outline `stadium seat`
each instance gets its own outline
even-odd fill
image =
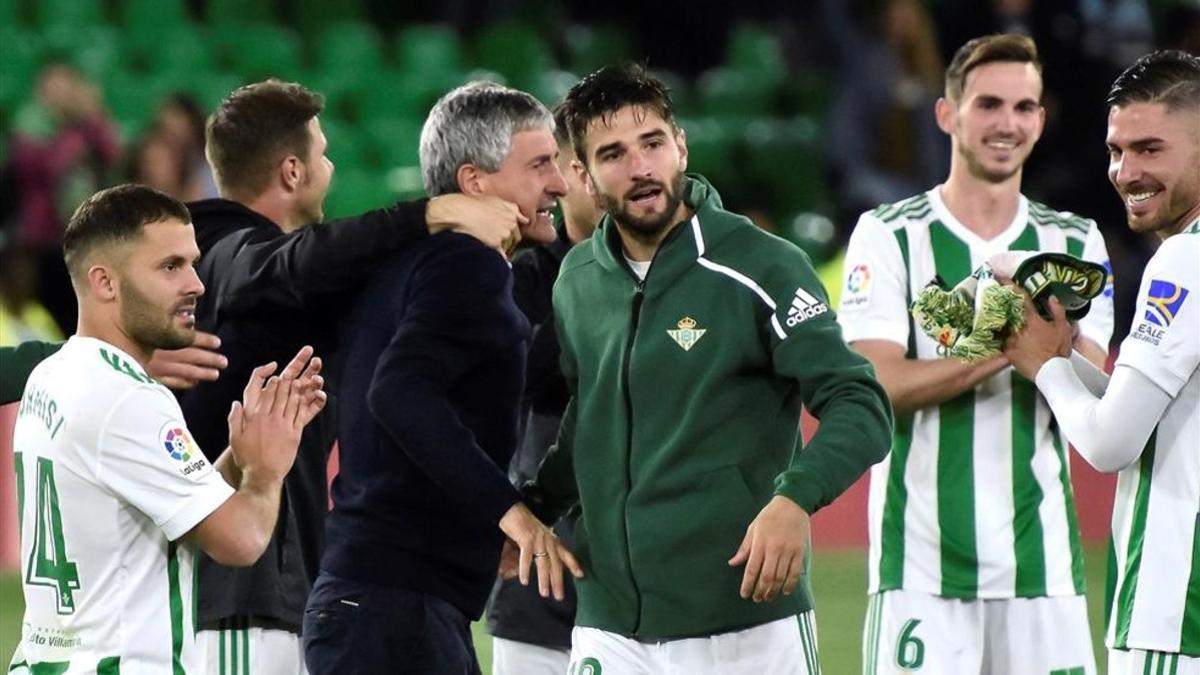
[[[271,77],[292,81],[301,73],[301,47],[299,37],[288,29],[262,24],[225,24],[213,27],[213,39],[218,51],[219,64],[227,65],[228,69],[249,80],[259,80]]]
[[[755,73],[764,78],[776,82],[783,81],[787,76],[787,66],[782,46],[777,36],[768,28],[752,24],[741,24],[732,31],[726,53],[726,64],[729,68],[746,73]]]
[[[236,24],[251,24],[255,23],[268,24],[275,22],[277,18],[272,10],[273,0],[205,0],[205,20],[214,26]]]
[[[397,66],[404,71],[418,73],[432,73],[436,72],[462,74],[466,68],[462,52],[460,37],[453,27],[443,24],[420,24],[407,26],[398,32],[395,39],[394,52]]]
[[[207,112],[213,111],[221,101],[246,81],[234,74],[211,71],[194,72],[186,77],[177,75],[174,79],[178,86],[193,96],[203,109]]]
[[[327,219],[351,216],[373,209],[387,206],[395,200],[381,175],[377,173],[358,169],[349,169],[344,171],[336,170],[324,206],[325,215]]]
[[[726,67],[718,67],[705,72],[700,78],[697,86],[700,110],[706,115],[720,116],[737,115],[764,115],[774,112],[777,89],[776,83],[770,79],[754,72],[738,70]]]
[[[120,66],[121,59],[119,36],[116,30],[102,24],[77,26],[57,23],[44,31],[45,47],[49,53],[64,55],[83,73],[89,78],[97,80],[112,69]]]
[[[316,52],[316,64],[318,69],[345,77],[370,78],[383,67],[383,54],[382,40],[377,30],[367,23],[354,21],[346,21],[331,25],[321,31],[314,45]]]
[[[479,67],[498,72],[505,77],[509,85],[522,89],[530,88],[540,74],[554,67],[554,61],[549,47],[538,33],[527,25],[514,22],[502,22],[485,28],[475,39],[475,62]]]
[[[368,149],[367,153],[369,160],[382,169],[389,170],[399,167],[410,167],[419,166],[419,147],[420,135],[423,119],[419,120],[400,118],[382,118],[369,121],[365,126],[365,136]]]
[[[1,25],[0,33],[0,85],[0,108],[12,112],[24,100],[29,97],[43,54],[45,45],[38,32],[23,30],[14,25]]]
[[[405,118],[422,122],[435,101],[444,93],[460,83],[462,77],[458,74],[433,72],[429,73],[389,70],[383,70],[371,84],[358,94],[357,108],[359,119],[366,122],[378,119]]]
[[[296,29],[310,41],[318,37],[329,26],[344,22],[353,22],[366,23],[368,19],[366,9],[367,0],[340,0],[333,2],[326,0],[291,0],[290,4]]]
[[[543,73],[538,76],[528,91],[541,101],[545,105],[551,108],[563,99],[570,88],[579,81],[579,77],[571,72],[559,70],[551,70]]]
[[[634,51],[628,32],[616,26],[601,26],[576,24],[567,29],[565,43],[568,54],[568,65],[571,70],[584,76],[604,66],[620,63],[630,59]]]
[[[0,26],[5,28],[23,25],[24,19],[20,0],[0,0]]]
[[[152,30],[164,31],[189,21],[188,13],[183,0],[122,0],[120,3],[119,18],[121,26],[130,33],[142,33]]]
[[[39,28],[44,31],[60,26],[75,27],[81,27],[101,25],[105,23],[105,18],[100,0],[39,0],[35,3],[36,11],[36,23]]]
[[[379,87],[386,71],[380,70],[372,71],[371,78],[347,77],[335,72],[329,72],[322,70],[314,70],[301,74],[298,81],[305,86],[321,94],[324,98],[325,108],[321,118],[330,118],[351,123],[360,121],[364,118],[360,113],[359,105],[372,89]]]
[[[776,216],[805,211],[830,212],[832,204],[825,174],[826,170],[820,145],[819,128],[814,119],[803,117],[790,119],[761,118],[745,125],[742,130],[744,159],[741,165],[743,174],[756,189],[759,202],[770,206]]]
[[[180,87],[179,83],[173,78],[154,77],[121,69],[117,69],[108,74],[104,82],[104,98],[109,111],[120,129],[123,138],[128,141],[138,138],[150,123],[163,97]]]
[[[720,187],[726,184],[720,178],[734,173],[735,150],[738,137],[730,127],[719,118],[677,118],[677,122],[686,134],[686,142],[689,154],[688,169],[703,174]]]
[[[338,121],[327,116],[322,115],[320,122],[328,144],[327,155],[335,165],[335,176],[360,170],[375,168],[369,165],[366,144],[356,125]]]

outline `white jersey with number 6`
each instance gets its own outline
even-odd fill
[[[133,358],[109,344],[93,338],[73,337],[61,350],[34,369],[21,400],[14,436],[21,546],[21,572],[26,606],[18,655],[32,672],[77,673],[169,673],[175,675],[199,672],[193,622],[193,551],[179,539],[221,505],[233,492],[193,442],[172,393],[146,375]]]
[[[1179,234],[1166,239],[1145,268],[1130,333],[1123,342],[1116,367],[1132,367],[1172,397],[1139,459],[1119,473],[1112,523],[1116,577],[1109,580],[1112,603],[1107,634],[1107,646],[1118,649],[1137,649],[1200,656],[1200,296],[1200,219]]]

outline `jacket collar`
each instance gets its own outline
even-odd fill
[[[690,218],[674,225],[657,250],[645,280],[644,291],[649,298],[667,290],[676,279],[690,268],[715,243],[726,236],[733,228],[733,214],[724,211],[720,195],[705,178],[696,174],[687,174],[683,200],[695,212]],[[635,286],[638,282],[626,264],[618,229],[612,217],[606,214],[591,241],[595,258],[606,271],[626,275]]]

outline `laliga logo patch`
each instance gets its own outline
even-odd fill
[[[160,442],[172,459],[179,463],[179,471],[184,476],[198,478],[209,466],[205,457],[200,453],[194,441],[184,426],[179,422],[168,422],[160,432]]]
[[[870,296],[870,287],[872,275],[868,265],[860,264],[852,268],[846,279],[846,294],[842,300],[843,309],[853,308],[867,303]]]
[[[168,429],[162,441],[169,455],[175,460],[186,462],[191,458],[192,444],[185,430],[179,427]]]
[[[1147,307],[1144,317],[1145,321],[1164,328],[1168,327],[1172,322],[1184,303],[1189,293],[1188,289],[1167,281],[1154,279],[1151,282],[1146,303]]]
[[[686,351],[689,351],[699,340],[706,333],[707,329],[696,328],[697,322],[693,319],[689,317],[685,317],[677,323],[677,329],[666,331],[675,342]]]
[[[868,265],[861,264],[854,267],[848,275],[846,289],[851,293],[861,293],[866,291],[869,287],[871,279],[871,275]]]

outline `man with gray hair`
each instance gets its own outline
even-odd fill
[[[480,673],[468,624],[482,614],[506,535],[520,552],[522,582],[528,582],[530,566],[536,567],[540,594],[563,598],[562,568],[582,574],[573,556],[522,503],[505,472],[515,448],[529,325],[513,300],[510,266],[475,239],[448,232],[430,236],[383,265],[363,291],[342,327],[343,365],[339,427],[341,466],[332,489],[334,507],[327,521],[327,543],[320,574],[308,601],[303,630],[307,666],[311,674],[372,672],[450,674]],[[567,188],[557,167],[553,120],[546,108],[528,94],[490,83],[472,83],[449,92],[433,107],[421,133],[420,156],[426,190],[431,197],[451,193],[496,196],[516,204],[529,222],[521,227],[523,239],[545,242],[554,237],[550,210]]]

